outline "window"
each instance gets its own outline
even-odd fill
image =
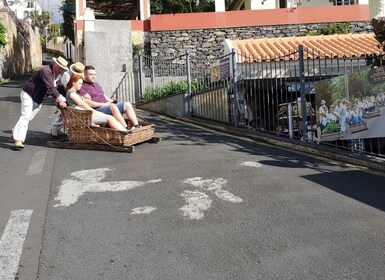
[[[334,0],[333,2],[334,6],[347,5],[354,5],[356,4],[356,0]]]

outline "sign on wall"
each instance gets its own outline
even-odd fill
[[[231,76],[230,57],[224,57],[226,58],[219,59],[215,62],[210,65],[210,70],[211,82],[215,82],[220,80],[229,78]]]

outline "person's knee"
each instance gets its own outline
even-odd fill
[[[128,109],[133,109],[133,107],[131,103],[129,102],[125,102],[124,105],[125,111],[130,110]]]
[[[116,113],[120,112],[118,107],[114,104],[112,105],[110,105],[110,110],[112,113]]]

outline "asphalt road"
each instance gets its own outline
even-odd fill
[[[45,143],[52,138],[48,134],[55,107],[47,104],[31,123],[25,149],[21,151],[11,151],[10,130],[17,120],[20,108],[19,97],[21,82],[0,85],[0,271],[0,279],[32,280],[95,279],[176,279],[196,280],[251,279],[385,279],[385,187],[383,174],[364,171],[357,168],[258,143],[251,140],[227,135],[142,112],[138,115],[156,125],[156,134],[163,140],[156,144],[145,143],[137,146],[134,153],[49,149]]]

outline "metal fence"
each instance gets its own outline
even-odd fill
[[[131,104],[135,104],[140,100],[138,88],[137,89],[138,81],[138,73],[126,72],[119,84],[118,84],[111,97],[112,98],[121,102],[125,102],[127,101],[133,103]]]
[[[349,149],[353,152],[366,153],[385,157],[385,138],[352,139],[348,140],[322,138],[319,122],[319,114],[317,106],[317,98],[315,89],[317,82],[328,79],[371,69],[377,63],[382,64],[382,60],[377,57],[362,57],[326,58],[315,52],[310,53],[300,45],[298,51],[286,54],[279,57],[267,57],[258,60],[253,57],[248,57],[234,52],[220,58],[192,57],[187,53],[182,56],[161,60],[141,56],[139,60],[138,83],[138,98],[143,101],[164,97],[180,93],[188,93],[191,103],[189,115],[229,124],[258,133],[269,133],[282,136],[283,140],[288,137],[302,141],[319,143],[345,149]],[[230,72],[226,75],[217,79],[213,78],[212,66],[217,61],[229,61]],[[314,59],[303,59],[310,56]]]

